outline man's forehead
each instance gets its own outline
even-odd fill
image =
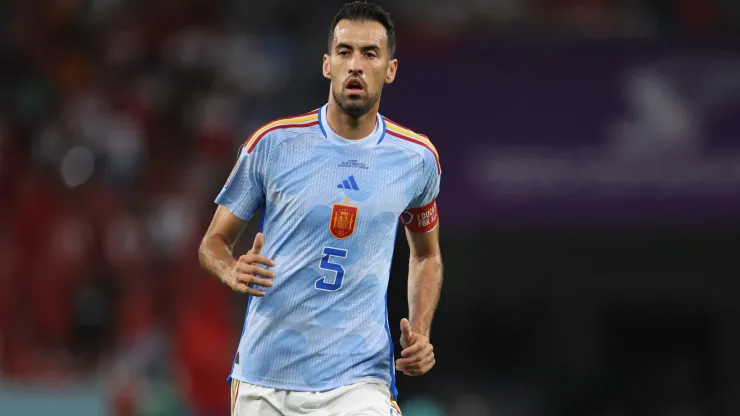
[[[342,20],[336,26],[334,32],[334,43],[345,43],[353,45],[356,44],[364,46],[375,45],[381,47],[387,44],[387,34],[383,25],[375,21],[358,21]]]

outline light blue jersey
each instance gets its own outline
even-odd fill
[[[232,173],[215,201],[246,222],[260,209],[263,213],[260,227],[265,236],[263,255],[274,260],[274,287],[265,289],[265,297],[250,297],[242,335],[230,377],[252,384],[290,391],[325,391],[365,379],[379,379],[388,384],[392,393],[396,397],[393,344],[388,324],[386,294],[399,217],[412,230],[425,233],[436,226],[436,204],[441,172],[436,151],[428,139],[378,115],[376,129],[370,136],[359,140],[346,140],[334,133],[327,124],[325,106],[314,112],[273,122],[256,131],[245,144]]]

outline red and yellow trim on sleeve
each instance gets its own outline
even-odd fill
[[[386,132],[397,138],[420,145],[426,148],[434,155],[437,166],[438,174],[441,173],[441,169],[438,152],[427,136],[416,133],[409,129],[395,122],[386,118]]]
[[[301,115],[283,118],[275,120],[257,129],[246,141],[244,145],[249,155],[252,152],[262,138],[270,132],[277,129],[288,128],[310,127],[319,124],[318,114],[318,110],[314,110],[314,111]]]

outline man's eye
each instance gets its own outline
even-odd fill
[[[367,54],[366,52],[366,57],[371,58],[375,58],[378,56],[375,53],[369,52]]]

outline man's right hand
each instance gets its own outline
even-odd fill
[[[240,257],[235,265],[229,272],[224,280],[233,291],[260,297],[265,296],[265,292],[248,286],[251,285],[267,287],[273,287],[273,282],[266,279],[273,279],[275,276],[274,272],[261,267],[260,264],[271,268],[275,265],[273,261],[259,254],[264,244],[264,236],[261,232],[256,234],[252,249]]]

